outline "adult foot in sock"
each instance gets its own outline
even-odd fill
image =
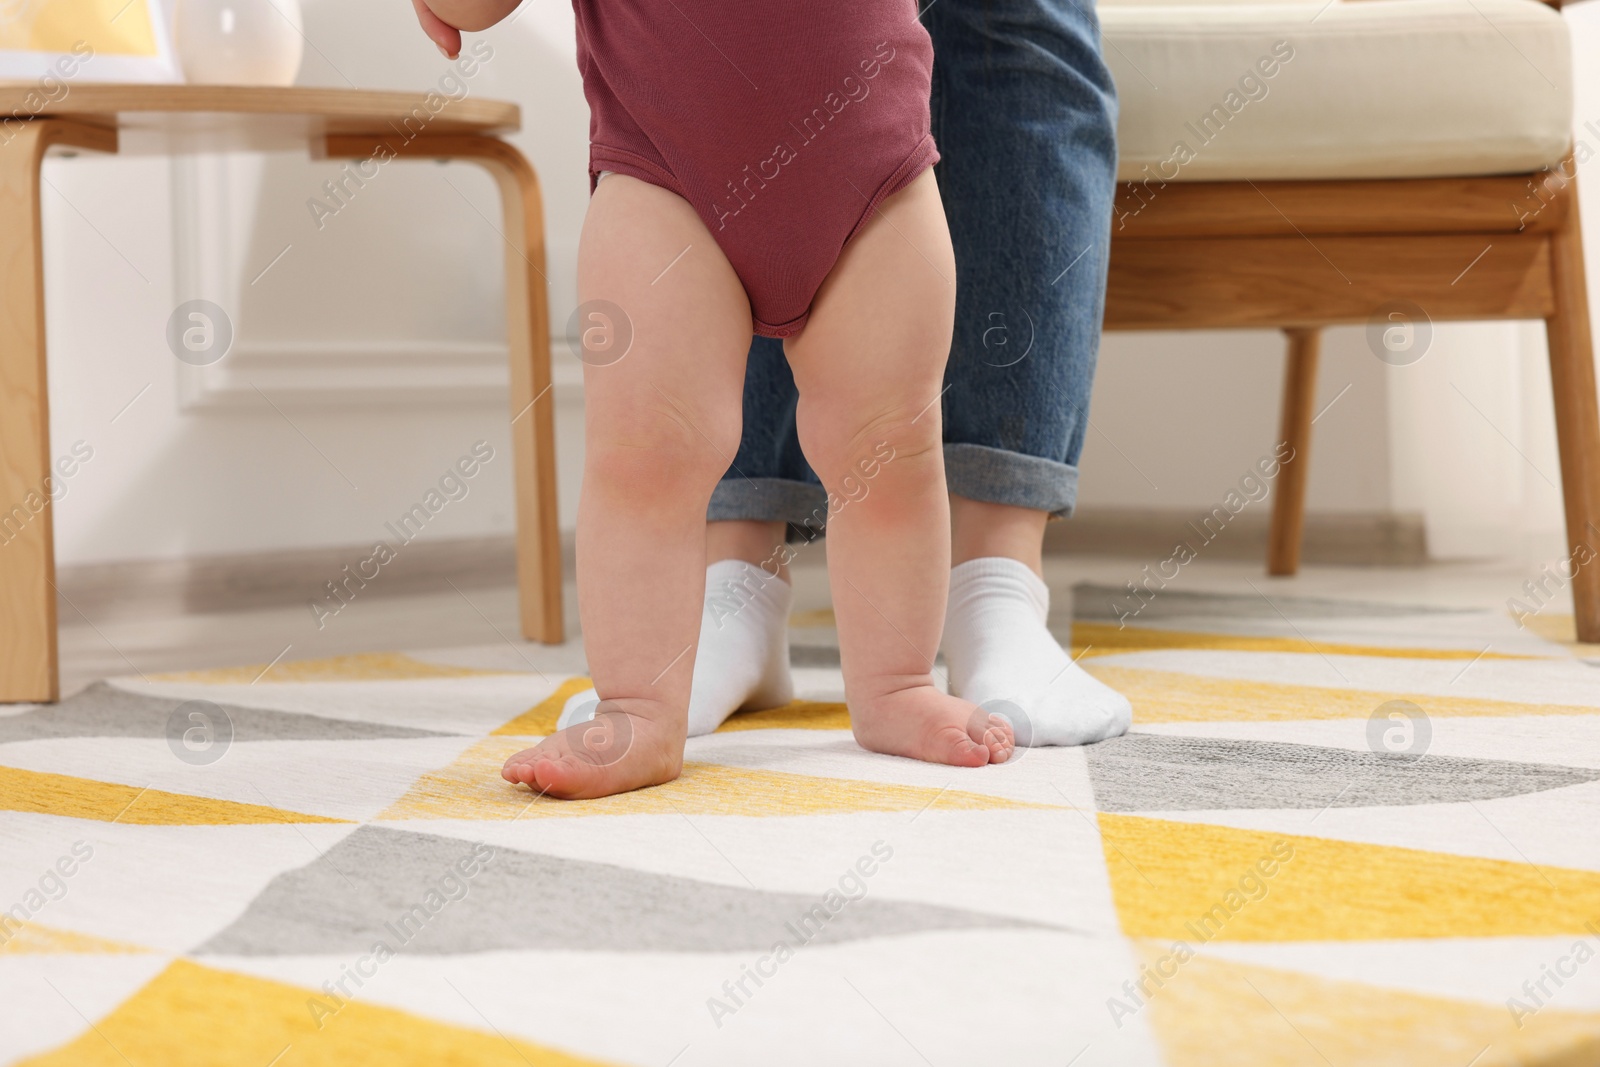
[[[1022,562],[1000,556],[969,560],[953,568],[943,642],[951,693],[989,710],[1007,713],[1004,702],[1020,708],[1024,722],[1014,722],[1017,746],[1069,746],[1093,743],[1126,733],[1133,713],[1128,700],[1084,671],[1046,628],[1050,592],[1043,581]]]
[[[793,700],[787,626],[793,595],[791,584],[757,565],[739,560],[723,560],[707,566],[705,599],[698,648],[696,652],[688,719],[688,736],[698,736],[715,731],[733,712],[779,707]],[[600,700],[592,688],[575,694],[565,703],[557,724],[559,730],[592,719]]]

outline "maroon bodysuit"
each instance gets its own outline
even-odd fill
[[[691,203],[735,269],[750,300],[756,333],[776,338],[795,334],[804,326],[815,294],[849,241],[884,198],[903,188],[939,158],[930,133],[929,107],[932,49],[913,0],[862,0],[835,6],[791,0],[574,0],[579,66],[591,112],[590,182],[610,170],[669,189]]]

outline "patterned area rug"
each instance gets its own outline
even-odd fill
[[[497,777],[502,759],[550,730],[563,700],[585,680],[486,667],[510,650],[380,655],[107,681],[54,706],[0,711],[0,1062],[54,1065],[631,1064],[1226,1065],[1463,1067],[1600,1064],[1600,657],[1559,639],[1564,620],[1331,601],[1165,593],[1121,627],[1114,590],[1078,587],[1072,640],[1085,666],[1134,700],[1134,733],[1084,750],[1031,750],[1010,765],[962,771],[867,754],[849,736],[834,649],[812,645],[796,656],[804,701],[741,717],[691,744],[684,777],[668,786],[587,803],[536,799]]]

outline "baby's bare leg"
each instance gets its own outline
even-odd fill
[[[1013,740],[1005,721],[980,715],[974,706],[936,690],[932,676],[947,594],[950,539],[938,400],[952,333],[955,267],[933,172],[928,171],[886,202],[846,249],[816,297],[807,327],[786,345],[799,393],[797,428],[803,449],[830,494],[828,558],[847,699],[856,738],[869,750],[969,767],[1007,759]]]
[[[578,280],[581,302],[608,301],[625,315],[633,336],[626,356],[603,366],[604,352],[585,365],[586,455],[577,534],[578,589],[587,657],[602,707],[593,721],[567,728],[506,762],[504,778],[562,798],[597,797],[672,780],[681,769],[688,703],[705,586],[705,515],[712,491],[731,461],[740,440],[742,385],[752,323],[747,298],[730,264],[688,204],[670,192],[620,174],[602,180],[589,207],[580,242]],[[589,329],[623,328],[617,313],[602,310]]]

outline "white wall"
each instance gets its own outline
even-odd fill
[[[465,500],[444,509],[427,536],[473,536],[510,531],[512,516],[503,347],[502,245],[498,200],[490,179],[471,165],[391,164],[319,231],[306,204],[339,166],[281,154],[225,161],[202,160],[207,205],[193,204],[192,161],[81,158],[47,163],[46,213],[53,450],[85,439],[96,454],[73,481],[57,513],[58,560],[63,564],[367,542],[383,535],[382,522],[410,507],[473,441],[485,437],[500,453]],[[525,130],[514,139],[533,160],[546,186],[554,318],[562,324],[573,303],[571,268],[586,192],[586,113],[572,59],[572,12],[561,5],[532,5],[514,24],[488,35],[496,54],[469,83],[473,95],[521,101]],[[304,84],[431,88],[450,66],[417,30],[407,4],[307,0]],[[178,301],[196,296],[217,300],[233,317],[238,338],[210,391],[165,346],[166,320]],[[434,377],[450,374],[452,352],[489,348],[487,387],[443,399],[408,362],[430,363]],[[569,517],[575,500],[581,400],[570,385],[558,391],[564,437],[563,503]],[[197,210],[206,247],[186,250],[173,228],[194,230]],[[482,352],[467,368],[476,383],[485,379]],[[147,385],[147,392],[112,424],[110,419]],[[254,284],[250,282],[286,247],[290,250]],[[567,357],[561,370],[570,384],[577,365]]]
[[[468,165],[394,164],[318,231],[305,204],[338,166],[281,155],[173,163],[159,157],[49,161],[45,191],[53,450],[62,454],[81,438],[96,450],[57,507],[60,564],[232,553],[372,541],[480,436],[500,451],[464,501],[446,508],[426,536],[482,536],[511,530],[510,462],[498,344],[503,343],[499,218],[492,184]],[[1538,472],[1559,483],[1539,325],[1440,325],[1428,356],[1410,368],[1385,367],[1354,328],[1329,332],[1318,405],[1349,389],[1317,424],[1309,507],[1318,510],[1423,512],[1435,551],[1450,556],[1560,551],[1559,497]],[[1112,335],[1105,344],[1084,465],[1081,506],[1208,508],[1272,445],[1282,373],[1281,340],[1271,332]],[[560,329],[575,302],[571,270],[584,202],[587,116],[572,59],[572,12],[563,4],[539,4],[487,36],[497,53],[470,85],[474,94],[520,101],[525,131],[514,139],[538,167],[546,190],[553,320]],[[407,5],[364,0],[305,0],[308,49],[303,84],[424,88],[449,66],[415,28]],[[177,302],[199,295],[227,306],[239,332],[234,352],[211,373],[183,369],[165,347],[166,320]],[[576,493],[582,415],[575,363],[558,343],[563,518],[570,524]],[[1600,47],[1600,2],[1568,9],[1580,55]],[[1580,62],[1578,116],[1600,124],[1600,69]],[[1600,206],[1589,211],[1590,279],[1600,279]],[[1582,168],[1586,188],[1600,190],[1600,164]],[[1478,404],[1497,430],[1463,401],[1451,383]],[[453,396],[435,387],[461,369]],[[286,245],[289,251],[251,285]]]
[[[1275,448],[1284,362],[1284,337],[1275,331],[1199,331],[1107,335],[1102,347],[1089,431],[1081,464],[1080,506],[1208,510]],[[1331,330],[1324,342],[1318,408],[1328,405],[1349,384],[1351,388],[1324,413],[1315,426],[1310,506],[1319,510],[1387,511],[1392,495],[1383,367],[1367,350],[1359,332]]]

